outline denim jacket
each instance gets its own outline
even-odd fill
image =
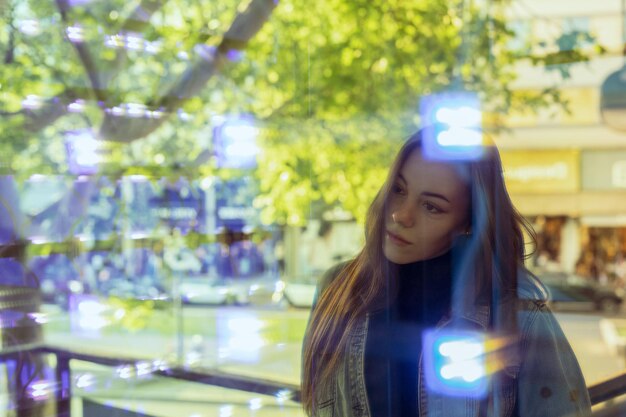
[[[516,354],[505,359],[504,370],[490,382],[489,392],[485,399],[446,396],[429,391],[425,386],[423,364],[420,356],[418,391],[415,398],[419,405],[419,417],[537,417],[586,416],[591,413],[590,400],[584,379],[574,354],[557,321],[543,301],[526,298],[518,301],[518,340]],[[366,389],[364,371],[365,349],[369,325],[369,315],[365,315],[357,324],[351,332],[346,352],[330,385],[318,388],[314,395],[314,417],[369,417],[370,413]],[[453,313],[439,322],[437,329],[456,328],[485,331],[489,328],[490,306],[477,306],[469,311]],[[326,275],[317,292],[322,292],[334,276]],[[338,267],[330,273],[338,273]]]

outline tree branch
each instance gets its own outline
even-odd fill
[[[152,132],[162,125],[176,108],[199,92],[213,75],[218,72],[227,58],[226,54],[230,51],[243,49],[269,18],[276,5],[276,0],[253,0],[245,11],[238,14],[216,50],[211,50],[206,44],[196,49],[201,58],[193,63],[181,77],[178,82],[155,100],[158,109],[163,111],[163,117],[153,119],[118,117],[107,113],[99,130],[101,138],[126,142],[140,138]],[[50,125],[68,113],[67,104],[74,99],[77,92],[66,91],[58,97],[46,101],[41,108],[34,110],[24,110],[19,113],[25,116],[24,128],[31,132],[36,132]],[[104,80],[98,76],[93,59],[85,44],[73,43],[90,79],[92,93],[100,100],[107,96]],[[122,30],[134,30],[145,28],[151,15],[158,10],[161,4],[160,0],[143,0],[122,26]],[[64,22],[68,24],[67,11],[69,7],[67,0],[56,0]],[[124,58],[116,59],[115,73],[120,71]]]
[[[37,132],[52,124],[68,113],[66,105],[75,98],[76,92],[66,89],[59,97],[47,100],[42,107],[36,110],[24,110],[11,114],[2,114],[2,116],[15,116],[21,114],[25,116],[24,128],[30,132]],[[125,57],[116,57],[116,64],[113,71],[108,72],[108,77],[98,77],[95,63],[85,45],[73,43],[90,79],[92,89],[81,97],[86,98],[93,95],[99,99],[106,97],[107,93],[106,84],[121,68]],[[145,29],[152,15],[162,4],[160,0],[143,0],[129,16],[127,20],[122,24],[122,31],[135,31]],[[57,5],[61,13],[63,20],[67,25],[67,11],[70,7],[67,0],[57,0]]]
[[[104,119],[98,135],[103,139],[126,142],[141,138],[151,133],[164,123],[174,110],[186,101],[198,94],[212,76],[218,72],[228,58],[227,54],[232,50],[242,50],[250,40],[262,27],[269,18],[277,3],[275,0],[252,0],[247,9],[236,16],[231,26],[224,36],[219,46],[215,50],[206,45],[197,45],[195,52],[199,57],[182,75],[176,83],[165,93],[155,100],[156,108],[164,112],[163,116],[157,119],[117,117],[112,114],[107,114]]]
[[[152,16],[162,5],[162,0],[142,0],[141,2],[128,17],[121,26],[120,31],[122,33],[127,33],[132,32],[141,33],[149,26],[149,22]],[[113,71],[110,71],[102,75],[102,83],[106,86],[119,72],[127,58],[126,48],[117,49],[113,67]]]
[[[103,88],[95,62],[87,46],[87,44],[81,41],[74,41],[70,39],[71,42],[78,54],[79,58],[82,63],[90,82],[90,84],[98,101],[104,101],[106,98],[102,92]],[[61,15],[63,21],[66,25],[69,24],[67,16],[67,12],[70,6],[69,5],[68,0],[56,0],[56,3]]]
[[[23,110],[23,114],[26,116],[24,127],[27,131],[33,132],[37,132],[52,124],[61,117],[68,113],[66,101],[59,98],[54,98],[46,101],[40,109],[34,110]]]
[[[4,64],[11,64],[14,62],[15,40],[15,30],[16,30],[12,22],[9,25],[10,28],[9,39],[6,52],[4,58]]]

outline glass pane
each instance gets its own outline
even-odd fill
[[[0,10],[0,334],[2,342],[0,415],[12,416],[30,388],[43,391],[42,408],[57,413],[52,396],[71,386],[71,414],[92,416],[114,410],[157,416],[184,408],[186,415],[305,415],[293,394],[305,378],[305,406],[321,403],[337,415],[344,407],[382,409],[394,403],[410,414],[422,403],[457,404],[438,400],[437,395],[484,400],[496,372],[518,372],[530,359],[512,354],[521,363],[488,361],[481,352],[488,347],[500,354],[522,339],[523,314],[500,314],[498,301],[524,297],[520,282],[548,291],[544,316],[559,341],[559,325],[574,353],[552,352],[564,362],[565,373],[549,372],[551,377],[581,382],[580,392],[624,368],[626,272],[626,129],[625,10],[621,2],[516,1],[333,1],[313,7],[301,0],[268,0],[203,2],[184,0],[162,2],[6,0]],[[209,378],[188,383],[151,368],[144,379],[141,367],[119,368],[119,363],[162,365],[185,375],[220,375],[269,382],[290,392],[278,397],[236,387],[223,388]],[[363,404],[306,391],[317,383],[348,391],[344,374],[355,378]],[[446,332],[442,325],[449,316],[481,325],[478,334]],[[425,260],[443,261],[444,270],[423,272],[442,280],[411,281]],[[581,397],[547,385],[532,395],[547,399]],[[431,372],[425,393],[417,390],[417,371],[424,356]],[[409,137],[420,129],[419,151],[395,159]],[[467,372],[447,361],[460,351],[473,353]],[[22,374],[13,356],[34,357]],[[330,363],[329,378],[313,375]],[[456,279],[474,279],[466,290]]]

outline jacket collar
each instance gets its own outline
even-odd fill
[[[479,304],[456,310],[454,308],[451,315],[453,319],[458,318],[472,322],[478,324],[482,329],[486,329],[489,327],[489,323],[491,314],[491,309],[489,305],[483,304]]]
[[[469,304],[452,307],[450,317],[452,320],[457,319],[463,319],[475,323],[485,330],[489,328],[491,319],[492,310],[492,306],[483,302],[479,302],[474,304]],[[505,311],[512,309],[515,310],[520,300],[513,296],[509,296],[500,301],[496,307]]]

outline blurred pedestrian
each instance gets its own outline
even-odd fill
[[[319,276],[329,268],[332,266],[334,259],[334,250],[332,242],[333,224],[324,220],[320,222],[316,237],[310,240],[308,247],[307,263],[311,271],[314,276]]]
[[[355,258],[330,269],[321,281],[304,340],[302,378],[302,401],[307,414],[315,416],[444,416],[448,417],[465,416],[531,417],[582,416],[590,413],[590,400],[578,362],[560,327],[546,305],[546,289],[524,266],[524,228],[533,233],[513,206],[505,188],[498,150],[493,146],[485,147],[483,158],[476,160],[429,159],[423,151],[424,141],[421,130],[405,143],[392,165],[387,180],[371,205],[367,216],[365,246]],[[426,352],[432,353],[422,334],[436,328],[434,335],[457,335],[462,346],[468,332],[485,337],[487,342],[479,348],[486,365],[478,370],[463,365],[459,374],[437,374],[437,362],[429,361]],[[473,356],[466,347],[457,353],[466,359]],[[480,394],[470,388],[482,384],[489,389]],[[455,382],[468,389],[452,389]],[[436,355],[444,356],[443,345]]]

